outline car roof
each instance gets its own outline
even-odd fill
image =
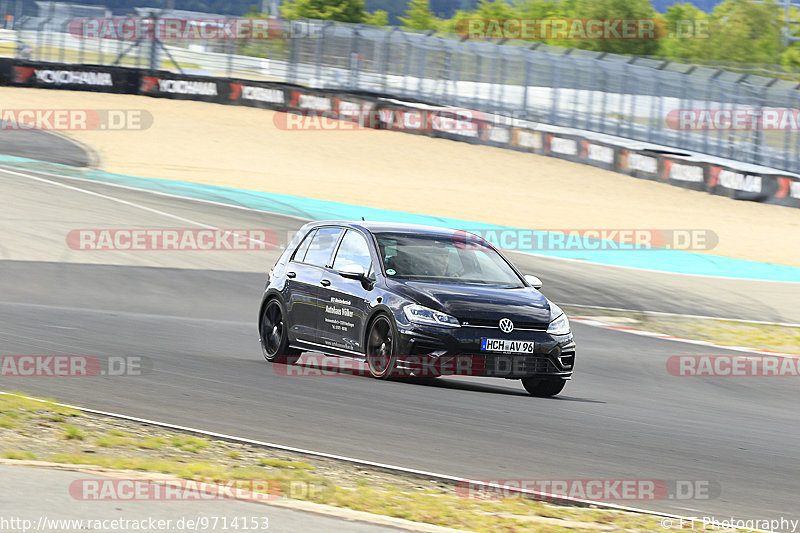
[[[464,230],[456,230],[448,228],[426,225],[403,223],[384,222],[372,221],[356,221],[329,220],[315,222],[310,226],[315,227],[330,225],[342,226],[359,229],[372,233],[406,233],[432,235],[452,236],[456,234],[463,234]]]

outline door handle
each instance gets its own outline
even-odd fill
[[[290,272],[287,272],[287,277],[290,278],[294,278],[296,277],[296,273],[292,271],[288,271]]]
[[[329,287],[331,283],[330,280],[324,279],[320,281],[321,285],[327,287],[328,285]]]

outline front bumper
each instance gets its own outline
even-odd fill
[[[469,375],[515,379],[536,376],[569,379],[573,372],[575,361],[575,344],[572,333],[565,335],[552,335],[544,331],[516,330],[508,334],[503,333],[497,328],[482,328],[470,326],[455,328],[445,328],[417,325],[398,325],[399,351],[398,366],[419,375]],[[518,341],[531,341],[535,343],[534,352],[523,354],[480,351],[482,338],[501,338]]]

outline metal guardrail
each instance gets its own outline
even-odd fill
[[[0,55],[25,55],[35,60],[72,63],[117,64],[250,79],[284,81],[316,87],[373,92],[437,104],[474,109],[515,118],[602,133],[800,173],[800,124],[791,122],[800,120],[800,86],[795,82],[654,59],[622,56],[512,41],[502,43],[459,39],[457,35],[420,33],[397,28],[347,24],[324,21],[284,21],[284,34],[270,40],[164,41],[137,42],[81,38],[69,33],[70,17],[45,16],[18,15],[0,31]],[[778,110],[780,120],[763,127],[680,129],[666,119],[682,110],[701,111],[744,112],[756,117]],[[0,0],[0,16],[22,12],[18,1]]]

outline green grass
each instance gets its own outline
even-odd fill
[[[606,531],[653,531],[659,529],[658,519],[652,516],[600,510],[558,506],[517,498],[494,501],[462,498],[458,495],[455,488],[383,473],[360,478],[343,465],[320,467],[304,460],[262,456],[265,450],[253,449],[249,455],[231,448],[229,443],[158,429],[120,431],[113,423],[95,417],[78,426],[67,422],[76,412],[50,404],[0,394],[0,419],[19,425],[8,431],[0,429],[0,445],[5,445],[4,459],[40,460],[73,465],[94,465],[111,469],[159,473],[190,480],[224,483],[234,480],[244,489],[253,490],[253,482],[264,482],[261,491],[275,494],[278,487],[282,496],[421,522],[479,532],[521,532],[596,531],[599,527]],[[42,440],[50,435],[46,452],[40,453]],[[181,451],[199,455],[196,461]],[[37,452],[25,449],[26,440]]]
[[[196,453],[208,447],[210,443],[207,439],[192,437],[176,437],[171,440],[171,446],[177,449],[194,453]]]
[[[35,399],[29,398],[27,394],[22,392],[14,391],[9,394],[0,395],[0,415],[18,416],[37,415],[44,413],[51,417],[63,416],[81,416],[80,411],[70,408],[57,405],[56,401],[52,399]]]
[[[117,436],[109,434],[97,439],[94,441],[96,445],[105,448],[134,447],[136,443],[136,440],[128,437]]]
[[[18,419],[18,416],[11,416],[8,414],[0,415],[0,429],[8,429],[17,427],[21,425],[21,423]]]
[[[86,434],[80,429],[74,426],[69,424],[65,424],[63,430],[63,434],[65,439],[70,440],[78,440],[82,441],[86,439]]]
[[[36,460],[37,458],[35,454],[31,452],[27,451],[17,450],[4,450],[2,457],[6,459],[23,460]]]
[[[300,461],[285,460],[274,458],[259,458],[259,464],[263,466],[270,466],[275,468],[288,469],[299,469],[314,470],[313,466],[307,463]]]

